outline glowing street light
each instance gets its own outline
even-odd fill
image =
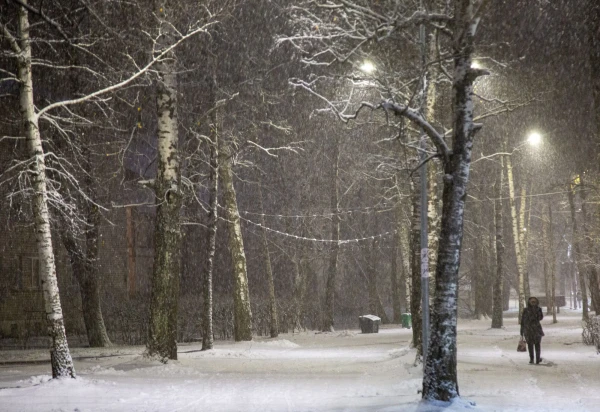
[[[528,137],[527,140],[528,143],[532,146],[538,146],[542,141],[542,137],[540,133],[536,132],[531,132]]]
[[[360,70],[368,74],[370,74],[375,71],[375,65],[371,62],[367,60],[365,60],[362,65],[361,64]]]

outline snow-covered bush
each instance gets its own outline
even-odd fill
[[[583,320],[583,329],[582,333],[583,343],[587,345],[593,345],[596,347],[597,353],[600,353],[600,316],[597,316]]]

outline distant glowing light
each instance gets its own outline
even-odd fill
[[[477,61],[472,61],[471,66],[472,69],[480,69],[482,68],[481,64]]]
[[[530,133],[527,139],[528,143],[533,146],[538,146],[542,141],[542,137],[540,133],[536,132],[531,132],[533,133]]]
[[[365,60],[362,65],[361,64],[360,70],[368,74],[369,74],[375,71],[375,67],[373,63],[367,60]]]

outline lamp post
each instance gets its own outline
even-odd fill
[[[420,252],[420,259],[422,303],[422,338],[423,364],[425,366],[428,347],[429,327],[429,266],[428,229],[428,207],[427,186],[426,139],[423,135],[420,144],[421,153],[420,157],[422,164],[420,171],[420,183],[421,187],[420,206],[421,223],[420,240],[421,249]]]
[[[421,283],[422,307],[422,355],[424,369],[427,362],[430,320],[429,307],[429,259],[428,236],[428,223],[427,168],[426,137],[424,134],[420,143],[420,160],[422,164],[420,172],[420,186],[421,184],[420,209],[421,228],[420,235],[420,261]],[[419,30],[419,38],[422,68],[426,73],[427,53],[427,49],[425,25],[420,23]],[[426,80],[424,78],[423,91],[424,104],[423,107],[427,107],[427,89],[425,85]],[[423,0],[420,0],[419,9],[425,11],[424,7]]]
[[[371,74],[372,73],[376,70],[375,66],[371,61],[367,60],[366,59],[360,67],[360,70],[367,74]]]

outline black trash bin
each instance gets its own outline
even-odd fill
[[[359,317],[359,323],[362,333],[378,333],[381,320],[381,318],[377,316],[373,315],[365,315]]]

